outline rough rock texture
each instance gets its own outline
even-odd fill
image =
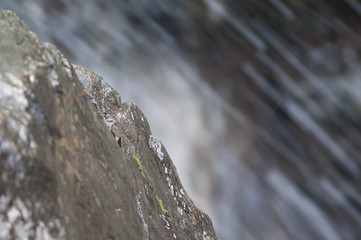
[[[152,136],[146,119],[142,112],[132,103],[122,103],[119,95],[97,75],[87,69],[70,64],[58,50],[50,44],[40,42],[36,34],[29,31],[24,23],[13,12],[0,10],[0,239],[217,239],[210,220],[207,215],[195,207],[180,183],[176,170],[161,142]]]

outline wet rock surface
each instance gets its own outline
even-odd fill
[[[196,208],[181,184],[175,168],[162,144],[152,135],[146,119],[137,106],[131,103],[122,103],[119,95],[96,74],[85,68],[71,65],[53,45],[40,42],[36,34],[30,32],[24,23],[12,12],[0,10],[0,239],[217,239],[210,220],[206,214]]]

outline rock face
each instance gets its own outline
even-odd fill
[[[30,32],[24,23],[13,12],[0,10],[0,239],[217,239],[210,220],[206,214],[196,208],[181,184],[174,166],[161,142],[152,136],[146,119],[142,112],[132,103],[122,103],[119,95],[96,74],[87,69],[70,64],[53,45],[40,42],[36,34]]]

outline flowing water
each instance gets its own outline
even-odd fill
[[[56,44],[73,63],[85,66],[100,74],[121,94],[123,99],[135,102],[145,113],[155,136],[163,142],[176,165],[185,188],[199,207],[210,214],[219,237],[224,240],[242,239],[251,240],[315,239],[320,240],[357,239],[361,234],[361,192],[360,188],[361,140],[361,70],[360,66],[361,34],[361,4],[356,0],[298,0],[260,0],[248,1],[226,0],[147,0],[122,1],[108,0],[53,0],[1,0],[0,7],[14,10],[42,40]]]

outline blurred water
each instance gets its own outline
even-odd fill
[[[73,62],[87,67],[102,75],[127,100],[135,102],[145,112],[155,136],[162,140],[175,163],[186,189],[198,206],[210,214],[220,239],[278,240],[287,239],[357,239],[361,232],[360,155],[361,131],[361,76],[360,61],[361,39],[361,4],[355,0],[293,1],[289,0],[247,1],[225,0],[162,1],[158,0],[117,1],[111,0],[72,1],[68,0],[1,0],[0,7],[14,10],[42,40],[54,43]]]

